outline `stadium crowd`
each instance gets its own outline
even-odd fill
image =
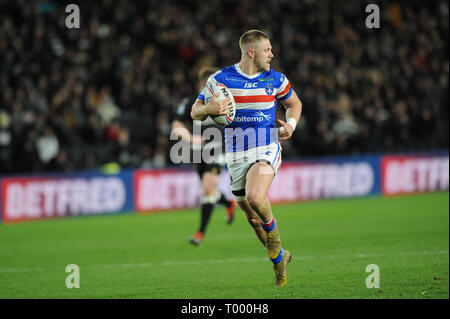
[[[364,2],[358,0],[334,1],[290,0],[255,1],[155,1],[79,1],[81,28],[67,29],[65,5],[55,1],[0,0],[0,174],[49,170],[95,169],[108,162],[116,162],[125,167],[161,167],[169,165],[170,129],[171,114],[182,98],[195,93],[195,74],[198,67],[205,64],[224,67],[237,62],[240,56],[238,40],[244,30],[259,28],[271,34],[274,54],[273,68],[287,75],[303,103],[303,116],[293,138],[283,143],[285,158],[384,152],[403,152],[448,148],[448,86],[449,71],[448,48],[448,1],[377,1],[381,12],[380,29],[368,29],[365,24],[367,15]]]

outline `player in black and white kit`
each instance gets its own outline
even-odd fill
[[[175,115],[173,116],[172,129],[177,129],[177,133],[183,139],[191,143],[192,152],[200,152],[197,158],[201,158],[201,162],[195,164],[195,168],[200,177],[203,191],[203,195],[201,207],[201,222],[198,230],[190,239],[190,244],[199,245],[203,242],[205,232],[215,205],[221,204],[227,207],[227,223],[232,224],[234,217],[234,211],[237,205],[233,198],[230,202],[217,187],[219,179],[219,175],[225,166],[225,162],[223,154],[223,141],[214,140],[210,142],[202,139],[202,135],[193,135],[193,131],[202,133],[209,128],[217,128],[217,132],[222,132],[223,127],[217,124],[209,117],[201,122],[201,129],[194,129],[193,125],[197,125],[191,120],[191,106],[196,102],[197,94],[189,98],[184,98],[178,107]],[[197,77],[199,91],[203,89],[210,75],[218,70],[211,67],[204,67],[199,70]],[[222,149],[212,160],[208,164],[202,156],[202,152],[205,148],[218,150]]]

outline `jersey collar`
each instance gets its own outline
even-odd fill
[[[237,72],[247,78],[252,79],[256,78],[262,74],[264,72],[260,72],[252,75],[249,75],[243,72],[239,65],[239,63],[236,63],[234,66]]]

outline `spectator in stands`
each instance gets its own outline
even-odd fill
[[[47,125],[43,130],[42,134],[35,139],[35,146],[41,163],[44,170],[53,158],[54,159],[59,153],[59,142],[57,138],[52,129]]]

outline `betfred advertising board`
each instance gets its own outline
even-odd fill
[[[160,170],[139,170],[135,171],[134,180],[134,201],[135,209],[138,213],[141,212],[162,211],[174,209],[180,209],[198,207],[201,203],[203,192],[198,174],[193,169],[164,169]],[[223,170],[219,177],[218,187],[225,196],[230,199],[232,198],[230,183],[230,179],[228,175],[228,171]]]
[[[368,157],[368,158],[357,160],[349,158],[343,159],[334,159],[326,161],[316,162],[289,162],[283,163],[273,182],[267,196],[275,203],[279,202],[300,201],[332,198],[355,197],[366,196],[380,193],[379,163],[379,157]]]
[[[348,159],[333,159],[321,162],[289,162],[283,163],[268,192],[268,196],[273,203],[331,198],[366,196],[380,193],[380,172],[379,167],[380,157],[370,157],[362,160]],[[196,207],[200,204],[202,193],[199,177],[194,170],[136,170],[134,183],[135,197],[135,207],[138,212],[145,212]],[[220,175],[219,188],[228,198],[232,198],[228,171],[224,170]]]
[[[201,196],[202,190],[199,178],[196,172],[192,170],[180,170],[174,169],[172,170],[139,170],[135,172],[134,179],[135,201],[135,209],[139,212],[187,208],[199,205]]]
[[[393,196],[397,195],[449,190],[449,155],[427,156],[410,156],[384,156],[381,162],[382,184],[382,194],[385,196]]]
[[[50,175],[46,176],[4,177],[0,179],[0,205],[2,222],[9,222],[59,217],[136,211],[140,212],[159,211],[197,207],[201,204],[202,188],[197,173],[191,169],[174,168],[158,170],[125,170],[116,175],[106,175],[99,173],[81,173]],[[382,194],[387,196],[449,190],[449,157],[447,152],[431,155],[409,155],[327,158],[297,161],[285,161],[278,172],[268,192],[268,196],[273,203],[334,198],[357,197]],[[219,188],[228,198],[232,198],[228,170],[223,170],[220,176]]]
[[[66,175],[61,175],[49,177],[14,177],[1,179],[1,206],[3,222],[9,222],[50,218],[56,217],[86,215],[123,212],[133,210],[131,181],[132,173],[128,172],[115,175],[88,174]]]

